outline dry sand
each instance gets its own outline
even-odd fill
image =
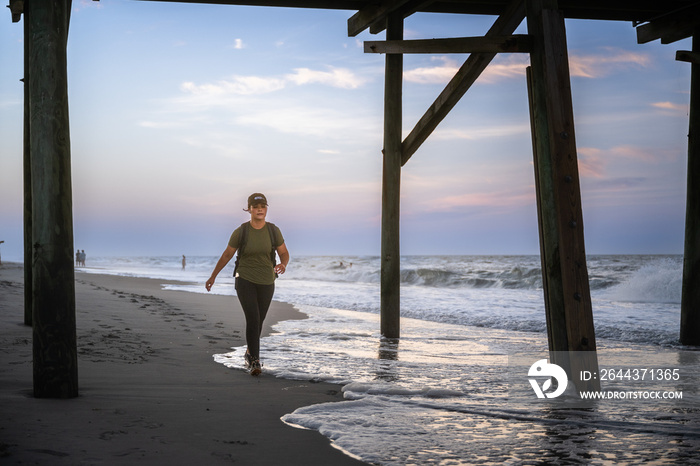
[[[0,463],[29,465],[156,464],[329,465],[362,464],[332,447],[328,439],[317,432],[293,428],[283,423],[279,418],[301,406],[343,400],[337,385],[278,379],[264,373],[258,378],[213,362],[212,354],[226,352],[233,346],[244,345],[244,317],[235,297],[161,290],[162,281],[80,273],[76,273],[76,296],[80,397],[68,400],[35,399],[32,395],[32,361],[31,328],[23,324],[23,278],[21,265],[4,263],[0,270]],[[289,304],[274,302],[267,318],[266,333],[277,320],[305,318]]]

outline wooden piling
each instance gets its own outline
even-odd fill
[[[33,0],[25,3],[25,21],[29,22],[31,44],[29,62],[31,171],[33,264],[32,271],[33,294],[32,301],[34,377],[34,397],[69,398],[78,396],[78,389],[73,240],[70,148],[66,48],[70,10],[70,0]]]
[[[32,227],[31,165],[30,132],[30,103],[29,80],[29,63],[31,38],[30,33],[30,28],[25,15],[24,28],[24,94],[23,151],[23,180],[24,206],[23,210],[24,232],[24,312],[24,325],[32,326],[32,258],[33,254]]]
[[[700,285],[700,230],[700,182],[698,178],[700,174],[700,64],[692,62],[691,67],[691,81],[688,144],[687,190],[685,232],[680,329],[680,342],[684,345],[700,346]],[[693,37],[693,53],[700,53],[700,31],[696,31]]]
[[[382,336],[389,338],[399,338],[400,334],[400,244],[399,240],[400,226],[400,197],[402,125],[402,90],[403,54],[386,54],[385,87],[383,167],[382,190],[381,272],[381,288],[380,292],[381,320],[380,326]],[[386,40],[403,40],[403,16],[399,14],[390,14],[387,19]]]
[[[546,104],[542,90],[535,92],[535,84],[531,65],[526,70],[530,111],[533,149],[533,155],[540,249],[548,340],[550,350],[568,347],[568,339],[565,326],[553,324],[562,317],[553,317],[552,314],[557,311],[563,313],[562,293],[550,292],[550,288],[556,290],[561,288],[558,278],[560,274],[560,263],[554,255],[545,253],[549,250],[549,245],[557,243],[557,229],[556,216],[543,214],[543,206],[547,206],[544,210],[551,212],[553,203],[552,194],[553,190],[550,185],[552,178],[550,165],[539,161],[540,155],[548,152],[549,140],[546,125]],[[550,285],[549,279],[551,275],[556,281]]]
[[[578,170],[564,18],[555,0],[533,0],[528,3],[527,21],[529,34],[533,37],[530,77],[530,100],[543,276],[549,345],[555,363],[565,368],[570,376],[582,370],[597,372],[596,346],[584,243],[582,211]],[[573,352],[593,352],[591,357],[571,357]]]

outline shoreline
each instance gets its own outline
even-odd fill
[[[0,427],[0,454],[3,464],[163,464],[193,464],[200,461],[209,464],[318,464],[353,465],[365,464],[344,454],[320,433],[288,426],[280,418],[298,408],[319,403],[344,401],[338,385],[279,379],[267,373],[255,378],[242,371],[229,369],[213,360],[213,354],[231,351],[231,347],[245,345],[245,321],[236,297],[161,289],[169,281],[76,272],[76,312],[78,343],[79,398],[67,400],[37,399],[32,396],[32,328],[23,325],[23,265],[5,262],[0,268],[0,399],[3,421]],[[283,320],[307,318],[290,304],[273,301],[262,334],[270,334],[272,325]]]

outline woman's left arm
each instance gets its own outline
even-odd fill
[[[277,274],[282,274],[286,271],[286,267],[289,262],[290,257],[285,242],[276,249],[280,259],[280,264],[277,264],[274,269]]]

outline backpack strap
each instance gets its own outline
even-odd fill
[[[266,222],[268,226],[268,230],[270,235],[271,245],[270,259],[271,259],[273,269],[276,265],[276,246],[275,248],[276,241],[276,233],[275,235],[276,226],[270,222]],[[277,278],[279,274],[275,273],[275,278]]]
[[[265,222],[267,223],[271,242],[271,260],[273,264],[273,268],[276,264],[276,249],[275,245],[276,241],[276,235],[275,231],[276,227],[275,225],[269,222]]]
[[[238,267],[240,258],[245,248],[247,240],[248,234],[248,230],[249,222],[244,222],[246,223],[241,224],[240,229],[241,229],[239,241],[239,247],[236,253],[236,259],[233,273],[233,277],[236,277]]]

